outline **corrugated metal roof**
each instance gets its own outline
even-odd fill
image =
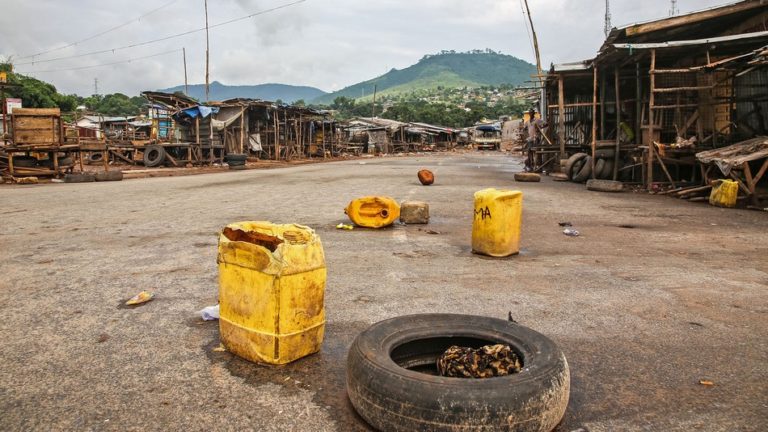
[[[759,32],[748,33],[692,40],[670,41],[655,43],[613,43],[614,48],[635,49],[651,49],[670,48],[687,46],[702,45],[713,43],[751,39],[764,38],[768,39],[768,31],[763,31]]]
[[[554,72],[579,71],[583,71],[590,70],[592,66],[592,59],[578,62],[568,62],[570,63],[553,64],[552,68]]]

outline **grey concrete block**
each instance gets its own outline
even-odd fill
[[[400,222],[407,224],[429,224],[429,206],[427,202],[411,201],[406,201],[401,203]]]

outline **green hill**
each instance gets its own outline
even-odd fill
[[[287,103],[292,103],[299,100],[309,101],[326,94],[324,91],[313,87],[278,84],[242,85],[229,86],[214,80],[210,85],[210,99],[214,101],[220,101],[237,98],[253,98],[271,101],[281,100]],[[197,84],[193,85],[189,85],[189,96],[193,97],[201,101],[205,101],[205,88],[204,84]],[[162,92],[173,93],[177,91],[184,91],[184,86],[180,85],[175,87],[159,90]]]
[[[468,53],[443,52],[439,54],[425,56],[417,64],[401,70],[394,69],[379,77],[347,87],[339,91],[321,96],[312,102],[330,104],[336,97],[343,96],[351,98],[359,98],[364,95],[369,97],[375,85],[382,95],[411,92],[415,90],[442,87],[477,87],[485,85],[520,84],[529,79],[531,75],[536,73],[535,66],[525,61],[512,56],[493,52],[476,50]]]

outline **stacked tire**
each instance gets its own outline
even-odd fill
[[[572,182],[583,183],[589,179],[593,178],[593,157],[585,153],[576,153],[567,160],[565,167],[565,173]],[[599,151],[595,153],[594,172],[594,178],[599,179],[612,179],[614,167],[614,156],[609,152]]]
[[[247,154],[229,154],[225,156],[225,161],[229,166],[230,169],[235,170],[241,170],[245,169],[246,162],[247,158]]]

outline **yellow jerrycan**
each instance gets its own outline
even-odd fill
[[[738,193],[739,189],[738,182],[725,179],[727,180],[719,180],[715,181],[710,195],[709,202],[711,205],[715,206],[731,208],[735,207],[737,203]]]
[[[220,321],[219,320],[221,341],[228,351],[253,362],[272,364],[285,364],[319,351],[323,340],[325,323],[324,294],[326,275],[324,253],[320,239],[311,228],[299,225],[278,225],[267,222],[242,222],[228,225],[220,235],[218,249]]]
[[[382,228],[393,224],[400,216],[400,206],[395,200],[389,197],[381,196],[368,196],[352,200],[344,211],[352,221],[358,226],[372,228]]]
[[[523,193],[519,191],[490,189],[486,189],[474,193],[474,217],[472,235],[472,248],[473,252],[494,257],[504,257],[519,253],[519,246],[522,212],[522,205]]]

